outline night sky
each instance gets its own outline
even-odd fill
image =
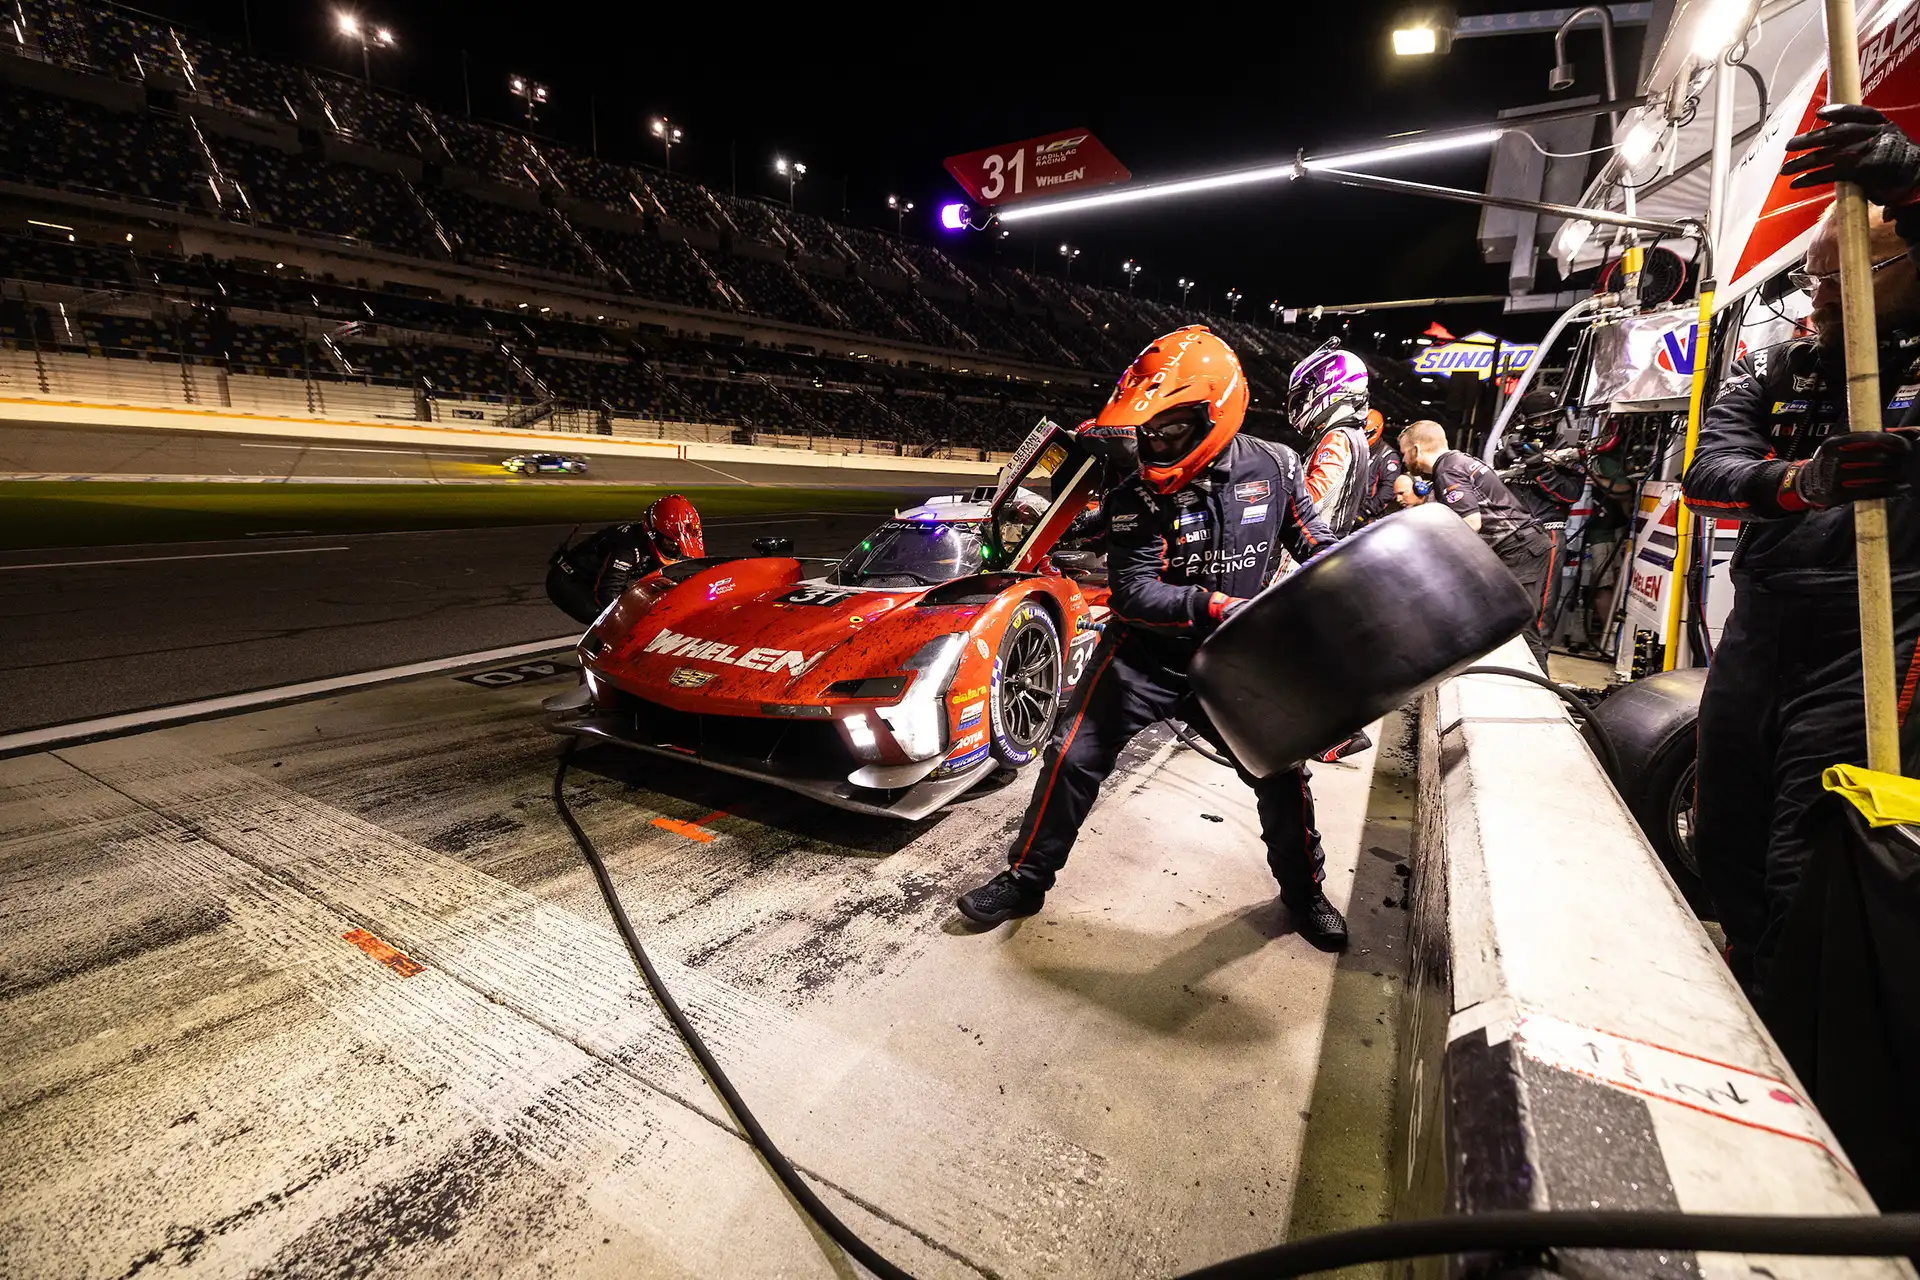
[[[810,5],[804,18],[765,19],[766,6],[692,3],[486,6],[418,0],[350,0],[363,20],[391,25],[401,47],[374,57],[374,81],[455,113],[464,112],[463,50],[474,118],[525,122],[505,83],[513,71],[550,85],[552,96],[534,131],[587,149],[596,115],[602,157],[660,163],[660,148],[644,131],[652,114],[667,113],[686,131],[672,166],[725,189],[785,199],[771,160],[779,152],[808,164],[797,198],[803,209],[890,229],[889,193],[917,202],[906,229],[933,238],[932,211],[959,194],[940,166],[943,157],[1064,128],[1090,127],[1142,182],[1261,162],[1404,131],[1486,121],[1502,108],[1549,100],[1550,35],[1461,40],[1446,57],[1397,60],[1387,47],[1394,3],[1275,4],[1249,27],[1232,21],[1225,6],[1150,6],[1133,22],[1057,17],[1017,6],[870,10],[849,21]],[[1022,227],[998,249],[1020,264],[1061,271],[1060,241],[1083,248],[1074,275],[1121,287],[1120,262],[1134,256],[1145,266],[1137,288],[1172,292],[1176,276],[1197,278],[1194,303],[1239,287],[1243,317],[1277,299],[1290,306],[1504,290],[1504,269],[1478,262],[1475,208],[1305,182]],[[358,47],[334,34],[333,5],[310,0],[242,5],[239,0],[148,1],[146,8],[238,46],[249,22],[256,54],[358,74]],[[1485,152],[1391,168],[1392,175],[1477,188],[1485,183]],[[1565,97],[1600,92],[1599,36],[1589,29],[1570,38],[1580,81]],[[1641,28],[1622,29],[1622,90],[1637,68]]]

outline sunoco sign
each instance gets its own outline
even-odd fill
[[[1501,374],[1510,375],[1523,372],[1538,355],[1538,344],[1507,344],[1489,333],[1477,332],[1460,339],[1423,350],[1413,361],[1413,369],[1419,374],[1444,376],[1456,373],[1471,373],[1484,379],[1492,372],[1497,351]]]

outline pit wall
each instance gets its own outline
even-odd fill
[[[1402,1016],[1394,1190],[1398,1217],[1514,1209],[1640,1209],[1713,1213],[1860,1214],[1875,1208],[1780,1053],[1561,705],[1547,690],[1504,677],[1468,676],[1448,681],[1421,701],[1419,771],[1411,887],[1411,971]],[[1561,1272],[1594,1277],[1913,1277],[1905,1261],[1629,1254],[1579,1249],[1561,1255]],[[1538,670],[1517,639],[1486,659],[1485,664]],[[1469,1274],[1474,1260],[1457,1258],[1413,1269],[1426,1276]]]
[[[732,443],[739,428],[730,425],[658,421],[615,416],[609,437],[585,432],[501,427],[510,407],[486,402],[437,399],[426,402],[430,420],[421,420],[411,392],[401,389],[225,373],[199,366],[184,372],[176,362],[95,359],[55,353],[36,358],[29,352],[0,348],[0,428],[11,423],[64,423],[506,449],[510,452],[553,451],[818,467],[993,476],[1010,454],[961,451],[961,457],[908,457],[893,452],[891,442],[754,431],[752,445]]]

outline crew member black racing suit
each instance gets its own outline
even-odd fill
[[[1219,623],[1228,605],[1260,592],[1281,543],[1302,563],[1334,542],[1333,534],[1312,510],[1299,459],[1289,448],[1239,434],[1189,486],[1164,495],[1154,493],[1135,475],[1108,494],[1105,507],[1110,528],[1107,565],[1113,615],[1079,691],[1056,725],[1036,789],[1008,858],[1013,873],[1042,892],[1051,887],[1119,754],[1136,733],[1159,721],[1180,717],[1232,758],[1190,691],[1185,670],[1200,641]],[[1322,853],[1304,767],[1260,781],[1241,775],[1254,789],[1270,866],[1289,905],[1309,901],[1322,877]]]
[[[1397,447],[1383,438],[1373,440],[1369,448],[1368,489],[1361,502],[1358,524],[1364,526],[1400,509],[1394,494],[1394,481],[1407,470]]]
[[[1721,640],[1714,650],[1700,710],[1695,847],[1702,878],[1717,907],[1736,975],[1762,1000],[1772,955],[1816,836],[1806,820],[1827,766],[1866,760],[1853,510],[1847,496],[1824,508],[1809,506],[1796,479],[1820,451],[1830,455],[1864,440],[1848,433],[1844,359],[1803,338],[1738,359],[1705,416],[1693,464],[1684,479],[1688,502],[1703,515],[1746,521],[1731,566],[1735,600]],[[1920,760],[1920,717],[1908,716],[1920,678],[1914,652],[1920,632],[1920,508],[1905,491],[1887,500],[1902,754],[1909,777]],[[1898,426],[1913,420],[1920,374],[1920,338],[1892,335],[1879,350],[1885,425]]]
[[[1481,518],[1479,534],[1531,596],[1536,611],[1533,624],[1521,633],[1544,674],[1548,667],[1548,649],[1540,629],[1540,611],[1544,605],[1549,563],[1549,539],[1537,520],[1514,496],[1493,468],[1462,451],[1448,449],[1432,465],[1432,486],[1436,497],[1463,518],[1478,513]]]

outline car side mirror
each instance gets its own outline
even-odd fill
[[[769,557],[790,555],[792,551],[792,543],[789,538],[776,536],[764,536],[754,540],[752,544],[754,551],[760,555]]]

